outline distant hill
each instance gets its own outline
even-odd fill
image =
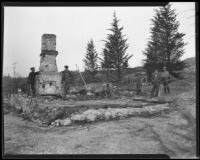
[[[196,58],[194,57],[189,57],[191,58],[187,58],[183,60],[185,62],[187,66],[186,68],[192,69],[196,68]],[[132,73],[139,72],[137,71],[141,72],[145,72],[145,69],[141,66],[137,66],[139,67],[129,68],[125,69],[125,72]]]
[[[195,62],[195,57],[190,57],[192,58],[188,58],[184,60],[183,60],[187,65],[189,67],[195,67],[196,63]]]
[[[184,68],[181,72],[184,78],[185,77],[187,79],[191,79],[189,80],[190,82],[192,78],[194,80],[196,76],[196,65],[195,60],[196,62],[195,57],[190,57],[192,58],[188,58],[183,61],[186,63],[186,68]]]

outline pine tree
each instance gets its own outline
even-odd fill
[[[102,67],[105,67],[111,69],[117,70],[117,74],[118,80],[119,82],[121,79],[121,73],[124,69],[128,67],[128,61],[132,56],[131,54],[131,56],[126,53],[126,51],[128,48],[127,39],[124,39],[124,36],[126,35],[122,35],[122,33],[123,27],[119,27],[118,22],[119,22],[119,18],[118,20],[114,11],[113,18],[114,16],[111,30],[110,28],[109,30],[113,33],[107,35],[107,40],[105,40],[105,47],[103,53],[103,60]]]
[[[111,64],[110,66],[111,62],[109,58],[109,54],[107,49],[105,47],[103,50],[102,57],[104,58],[99,57],[101,68],[106,71],[106,77],[107,83],[109,80],[109,73],[111,66]]]
[[[144,52],[145,57],[146,55],[145,63],[144,67],[145,67],[149,76],[147,77],[149,77],[155,68],[160,69],[165,65],[166,65],[170,73],[174,75],[174,76],[178,76],[179,75],[175,72],[182,69],[183,69],[185,65],[184,64],[180,59],[181,57],[184,53],[184,46],[187,44],[183,42],[183,38],[186,34],[178,32],[179,25],[180,25],[178,21],[176,19],[177,16],[175,12],[176,11],[175,9],[171,9],[171,5],[166,5],[168,6],[162,7],[156,11],[155,9],[155,15],[151,21],[152,21],[152,27],[150,28],[151,32],[151,36],[146,49]]]
[[[97,73],[98,67],[97,61],[98,59],[98,55],[95,49],[94,43],[92,39],[90,42],[88,42],[86,49],[86,53],[85,57],[83,61],[85,65],[85,71],[89,77],[87,78],[90,79],[90,77],[92,81],[93,80],[96,73]]]

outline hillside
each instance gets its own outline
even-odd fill
[[[195,72],[196,70],[196,61],[195,57],[190,57],[192,58],[188,58],[183,61],[186,63],[186,68],[183,70],[187,72],[192,72],[190,71]]]
[[[187,58],[183,61],[190,67],[195,66],[195,61],[196,61],[195,57],[189,57],[191,58]]]

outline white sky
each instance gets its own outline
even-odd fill
[[[30,70],[30,67],[35,66],[36,70],[39,69],[41,46],[41,37],[43,33],[56,34],[57,40],[56,38],[57,43],[56,50],[58,51],[57,62],[58,70],[61,71],[64,65],[68,65],[70,70],[76,70],[76,63],[82,71],[83,69],[83,59],[86,52],[86,46],[88,41],[92,38],[94,42],[97,52],[101,53],[104,45],[103,41],[109,32],[107,29],[111,27],[113,16],[113,11],[116,11],[117,16],[120,20],[119,25],[124,27],[123,33],[128,39],[129,47],[126,52],[133,55],[129,62],[131,68],[142,65],[142,60],[145,58],[142,53],[146,47],[147,41],[150,36],[150,29],[151,19],[154,15],[154,9],[159,7],[4,7],[4,41],[3,70],[4,75],[9,74],[13,76],[13,72],[12,63],[16,62],[16,72],[23,76],[27,76]],[[180,23],[179,31],[186,34],[184,41],[189,43],[185,48],[186,52],[182,58],[183,59],[190,57],[195,57],[195,2],[177,2],[172,4],[172,8],[177,9],[176,13],[178,14],[177,19]]]

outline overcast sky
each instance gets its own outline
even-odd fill
[[[27,76],[30,70],[30,67],[35,66],[36,70],[39,70],[41,47],[41,37],[43,33],[56,34],[56,50],[58,51],[57,62],[58,70],[61,71],[64,65],[68,65],[70,70],[76,70],[76,63],[82,71],[83,69],[83,59],[86,52],[86,48],[87,42],[91,39],[93,39],[97,52],[101,54],[104,44],[103,40],[105,39],[113,19],[113,12],[116,11],[117,16],[120,20],[119,25],[124,27],[123,34],[125,34],[128,39],[129,47],[126,52],[129,54],[133,54],[133,56],[129,62],[131,68],[142,65],[142,60],[145,58],[142,53],[146,46],[148,39],[150,36],[150,29],[151,19],[155,12],[152,10],[159,7],[4,7],[4,42],[3,71],[4,75],[9,74],[13,76],[13,71],[12,64],[16,61],[16,72],[23,76]],[[188,44],[185,48],[186,52],[182,58],[183,59],[190,57],[195,57],[195,2],[183,2],[172,3],[172,8],[175,8],[178,15],[177,19],[180,23],[179,31],[185,33],[186,35],[184,39]]]

